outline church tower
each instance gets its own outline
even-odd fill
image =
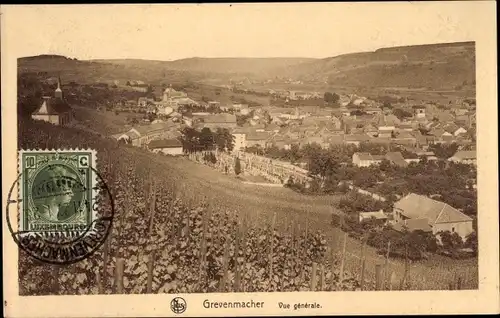
[[[61,81],[59,76],[58,78],[58,84],[57,89],[56,89],[54,94],[55,98],[62,99],[63,97],[63,93],[61,87]]]

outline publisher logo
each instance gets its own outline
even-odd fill
[[[170,305],[171,309],[175,314],[179,314],[183,313],[186,310],[187,306],[186,301],[181,297],[176,297],[171,301]]]

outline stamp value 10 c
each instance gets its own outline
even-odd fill
[[[19,160],[21,176],[19,186],[20,201],[19,230],[25,232],[48,233],[52,232],[63,233],[78,233],[84,231],[96,218],[93,206],[97,192],[95,171],[93,167],[95,163],[95,152],[91,150],[49,151],[34,150],[36,151],[20,151]]]

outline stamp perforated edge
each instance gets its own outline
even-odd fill
[[[33,149],[19,149],[17,154],[18,158],[17,175],[21,176],[17,181],[18,192],[17,201],[17,213],[18,229],[22,229],[24,224],[23,223],[23,218],[21,217],[24,210],[23,190],[22,181],[23,177],[22,176],[22,158],[24,153],[66,153],[87,152],[91,154],[91,162],[90,164],[91,170],[94,169],[96,171],[92,171],[91,185],[92,196],[91,200],[97,198],[100,190],[97,186],[97,174],[94,172],[97,171],[97,152],[95,149],[87,148],[76,148],[40,149],[37,148]],[[97,219],[97,209],[90,208],[92,211],[90,224],[89,225],[94,223]],[[91,202],[89,206],[92,206]]]

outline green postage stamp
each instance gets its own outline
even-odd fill
[[[96,154],[94,150],[20,150],[19,155],[19,166],[20,172],[19,195],[20,201],[19,227],[20,231],[43,233],[51,232],[66,233],[79,233],[89,228],[96,219],[94,204],[98,193],[96,185],[97,179],[95,170]]]

